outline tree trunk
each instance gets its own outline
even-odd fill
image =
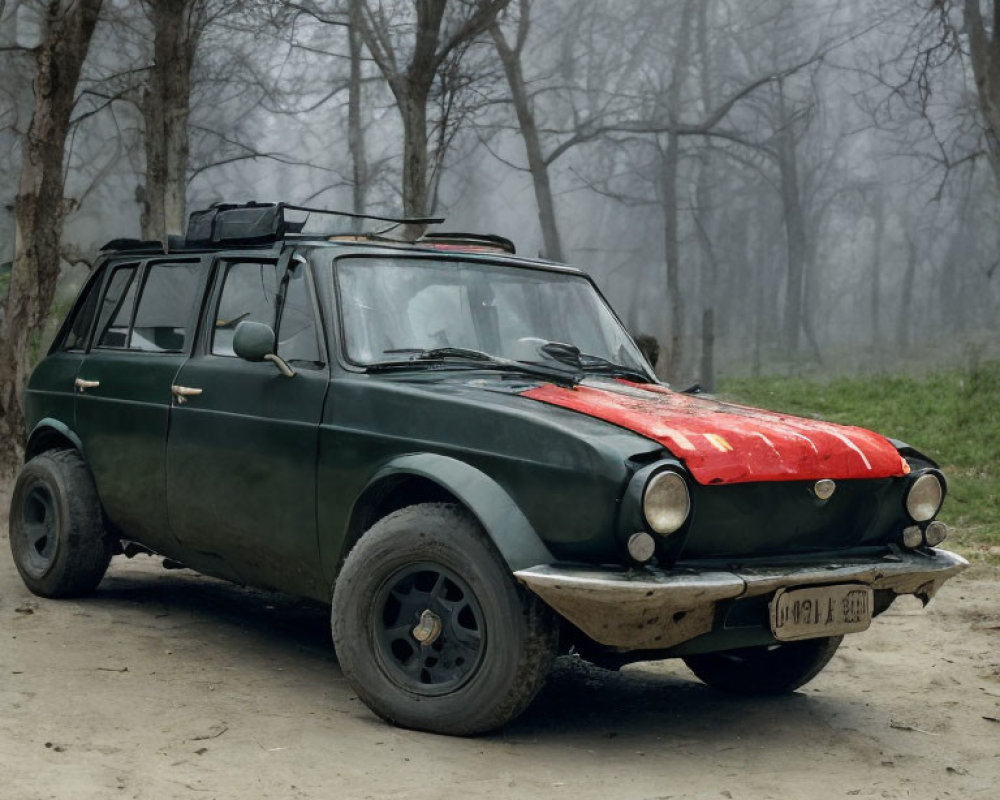
[[[493,25],[490,30],[511,92],[511,99],[525,146],[529,172],[532,180],[543,240],[543,256],[558,261],[564,259],[554,206],[548,166],[542,150],[536,121],[524,80],[521,59],[521,48],[526,31],[527,21],[524,15],[529,14],[530,4],[525,0],[522,4],[522,24],[526,29],[519,33],[517,49],[511,48],[498,25]]]
[[[784,100],[783,88],[779,80],[778,85],[779,115],[781,127],[778,137],[778,161],[786,237],[787,273],[785,304],[783,323],[785,343],[791,357],[795,357],[799,350],[800,332],[802,327],[804,272],[807,253],[807,238],[804,214],[801,203],[795,142]]]
[[[190,107],[191,73],[199,32],[191,17],[197,13],[206,0],[153,0],[149,6],[149,15],[154,31],[154,58],[141,104],[145,130],[144,141],[146,161],[145,182],[139,194],[142,205],[141,222],[143,238],[162,241],[170,234],[182,235],[185,227],[186,194],[189,153],[188,123]]]
[[[900,307],[897,325],[896,341],[899,349],[904,352],[908,347],[910,340],[910,320],[912,316],[913,296],[915,284],[917,257],[917,248],[914,239],[908,235],[907,240],[907,261],[900,293]]]
[[[0,470],[14,470],[23,452],[24,416],[21,393],[29,371],[30,348],[42,332],[54,297],[60,264],[59,246],[65,213],[63,160],[76,88],[103,0],[51,0],[47,6],[36,57],[35,102],[29,130],[22,151],[22,167],[16,204],[15,257],[11,273],[0,340]]]
[[[717,293],[718,270],[712,235],[712,218],[713,210],[712,183],[709,172],[710,159],[707,151],[701,159],[696,190],[697,206],[695,219],[702,243],[702,270],[701,274],[702,314],[701,358],[700,383],[705,391],[712,392],[715,387],[715,312]],[[708,113],[711,106],[711,89],[710,80],[712,64],[708,38],[708,11],[711,0],[701,0],[698,5],[698,13],[696,33],[699,57],[699,86],[704,113]]]
[[[874,210],[873,252],[870,301],[870,309],[873,353],[876,363],[880,362],[882,300],[881,296],[882,264],[882,242],[884,237],[885,221],[885,208],[883,199],[880,195],[876,200],[876,205]]]
[[[984,129],[988,145],[989,158],[996,180],[1000,185],[1000,2],[993,2],[994,15],[991,38],[987,35],[980,8],[980,0],[964,0],[964,16],[969,36],[971,59],[977,90],[978,103],[985,122]]]
[[[664,254],[668,300],[670,310],[669,331],[669,351],[667,355],[667,373],[670,380],[677,380],[683,367],[685,353],[683,329],[683,305],[681,292],[677,184],[677,177],[679,162],[679,137],[674,133],[669,133],[662,159],[661,202],[664,226]]]
[[[369,178],[361,111],[362,87],[362,38],[358,24],[360,11],[357,0],[352,0],[350,7],[350,22],[348,30],[350,66],[348,108],[348,146],[352,163],[352,187],[353,213],[364,214],[366,210]]]
[[[427,170],[428,164],[427,119],[427,105],[428,87],[411,86],[406,93],[396,95],[402,119],[404,139],[403,156],[403,203],[404,215],[408,217],[425,217],[427,212]],[[408,231],[407,235],[420,234],[420,230]]]
[[[683,312],[684,304],[681,292],[679,235],[679,217],[677,183],[680,158],[680,137],[673,128],[666,136],[666,149],[662,152],[661,201],[664,218],[664,248],[667,290],[669,295],[670,319],[670,346],[668,356],[668,374],[672,380],[676,380],[682,372],[686,355]],[[682,10],[673,65],[673,70],[666,94],[666,113],[673,123],[680,117],[682,91],[689,65],[690,47],[690,33],[695,5],[702,0],[686,0]]]

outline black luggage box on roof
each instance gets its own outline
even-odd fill
[[[210,246],[222,243],[245,244],[267,244],[281,238],[285,232],[285,222],[281,207],[272,203],[251,203],[247,204],[217,204],[203,211],[198,211],[190,213],[185,242],[189,246]]]

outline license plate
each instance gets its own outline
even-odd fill
[[[780,641],[789,641],[864,631],[870,626],[872,617],[873,593],[871,587],[856,585],[832,585],[779,591],[770,602],[770,623],[773,636]]]

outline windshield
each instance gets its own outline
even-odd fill
[[[502,360],[559,363],[551,354],[553,341],[578,348],[583,364],[602,362],[649,374],[638,349],[590,283],[582,276],[468,261],[397,257],[373,258],[347,258],[336,260],[336,276],[347,359],[357,365],[368,366],[441,354],[441,349],[476,351]]]

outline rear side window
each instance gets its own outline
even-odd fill
[[[143,279],[137,266],[132,265],[116,268],[108,281],[106,291],[100,307],[97,332],[97,347],[155,352],[179,352],[184,350],[190,335],[189,326],[200,283],[200,263],[157,263],[149,266]]]
[[[100,307],[97,331],[97,348],[126,348],[128,339],[128,332],[134,305],[136,278],[138,270],[137,264],[114,268],[108,282],[104,297]]]
[[[85,294],[77,304],[62,344],[62,349],[69,351],[80,351],[86,349],[90,331],[97,309],[102,281],[98,279],[92,279],[86,289]]]
[[[191,333],[188,328],[196,302],[201,268],[199,263],[175,264],[157,263],[150,267],[141,291],[129,342],[128,349],[158,352],[179,352],[184,350]]]

